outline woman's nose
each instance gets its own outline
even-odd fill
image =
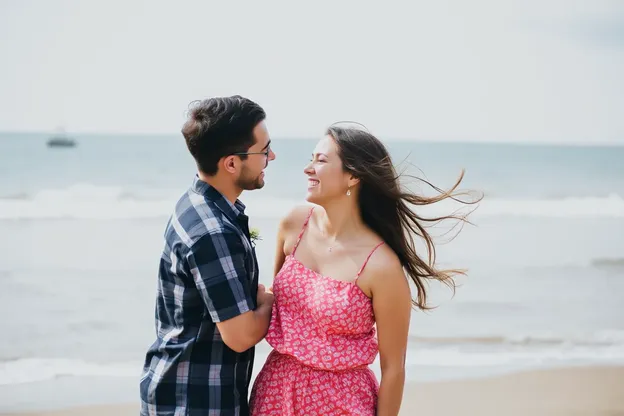
[[[304,173],[309,174],[313,173],[312,164],[312,162],[308,162],[304,167]]]

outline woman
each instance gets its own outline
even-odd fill
[[[423,219],[410,209],[410,205],[425,205],[449,198],[460,183],[461,177],[451,190],[433,198],[427,198],[402,191],[388,152],[382,143],[368,132],[357,129],[332,126],[316,146],[312,159],[304,171],[308,178],[307,200],[315,206],[296,208],[282,220],[279,229],[273,289],[275,296],[272,319],[266,339],[273,349],[256,380],[251,395],[250,403],[252,416],[277,415],[398,415],[406,376],[404,368],[412,301],[406,273],[418,289],[414,306],[427,310],[425,279],[439,280],[455,287],[451,276],[461,272],[454,270],[438,270],[433,265],[435,253],[430,236],[423,227],[423,222],[455,217]],[[431,263],[420,258],[415,251],[413,233],[423,238],[431,255]],[[369,366],[380,352],[381,380],[379,384]]]

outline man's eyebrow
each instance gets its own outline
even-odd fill
[[[262,150],[266,150],[270,145],[271,144],[271,140],[270,139],[266,145]]]

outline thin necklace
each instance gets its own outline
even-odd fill
[[[328,249],[329,252],[332,252],[333,249],[336,244],[336,241],[334,241],[334,243],[329,246]]]
[[[337,242],[335,239],[334,241],[328,248],[328,252],[330,252],[331,253],[333,249]],[[321,234],[322,235],[324,235],[325,234],[319,226],[319,230]]]

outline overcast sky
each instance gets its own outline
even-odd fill
[[[68,131],[150,133],[178,133],[189,101],[215,95],[241,94],[256,100],[268,111],[268,125],[273,137],[317,137],[329,123],[339,120],[359,120],[383,138],[548,142],[610,142],[624,144],[624,1],[454,1],[320,1],[306,2],[282,1],[228,2],[224,1],[54,0],[0,0],[0,130],[52,130],[64,124]]]

